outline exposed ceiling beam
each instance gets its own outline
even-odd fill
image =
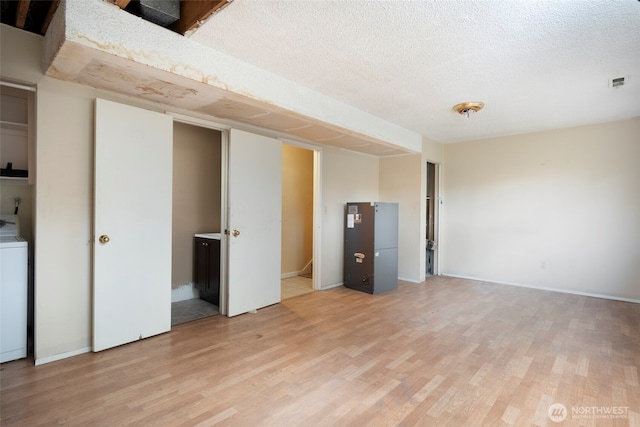
[[[199,26],[200,22],[203,21],[216,11],[218,11],[233,0],[203,0],[193,1],[182,0],[180,3],[180,19],[173,24],[172,23],[171,29],[181,34],[185,34],[186,32]]]
[[[41,29],[41,33],[42,35],[46,34],[46,32],[55,12],[59,6],[60,0],[54,0],[51,4],[42,25]]]
[[[131,0],[107,0],[110,2],[115,4],[121,8],[121,9],[125,9],[127,7]]]
[[[16,11],[16,28],[23,29],[25,25],[26,19],[28,15],[29,10],[30,0],[19,0]]]

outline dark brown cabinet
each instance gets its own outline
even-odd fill
[[[195,287],[199,290],[200,298],[215,305],[219,305],[220,273],[220,240],[195,237],[194,278]]]

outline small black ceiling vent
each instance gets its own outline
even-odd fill
[[[619,78],[614,78],[609,81],[609,86],[613,88],[620,87],[624,85],[626,80],[626,77],[617,77]]]

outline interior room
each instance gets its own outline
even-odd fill
[[[487,2],[243,1],[56,0],[52,1],[2,1],[0,33],[0,217],[2,276],[0,419],[2,425],[280,425],[291,422],[314,425],[640,425],[640,167],[640,55],[640,2]],[[394,285],[377,294],[347,286],[347,264],[380,259],[380,250],[370,255],[345,248],[350,227],[365,220],[347,208],[350,203],[397,205]]]

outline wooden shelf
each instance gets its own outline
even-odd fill
[[[29,185],[28,181],[28,177],[16,177],[0,176],[0,180],[3,184],[21,186],[25,186]]]

